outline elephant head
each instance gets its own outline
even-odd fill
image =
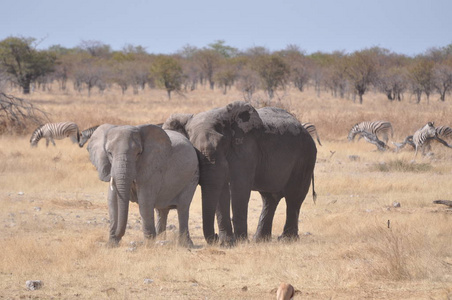
[[[229,214],[230,194],[228,185],[230,168],[228,161],[228,155],[237,149],[250,143],[262,131],[254,129],[262,128],[263,123],[255,109],[248,102],[236,101],[224,107],[217,108],[194,115],[172,115],[163,125],[164,129],[176,130],[185,133],[197,151],[200,164],[200,183],[202,191],[203,217],[203,224],[204,236],[208,242],[213,242],[216,238],[214,231],[215,212],[219,203],[228,207],[223,209],[228,215],[219,216],[220,238],[223,230],[228,235],[232,235],[232,231]]]
[[[170,153],[171,142],[165,132],[159,127],[154,125],[130,126],[117,126],[109,124],[102,124],[92,135],[87,148],[91,161],[98,171],[99,179],[103,181],[110,182],[108,199],[109,203],[110,225],[110,244],[117,244],[125,233],[128,215],[129,200],[131,199],[131,193],[132,185],[139,185],[147,180],[152,172],[158,172],[164,167],[161,165],[166,163],[166,156]]]

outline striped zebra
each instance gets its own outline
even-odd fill
[[[435,128],[436,134],[436,136],[428,138],[424,141],[422,149],[423,149],[423,153],[424,155],[425,151],[430,151],[431,149],[431,140],[434,139],[446,146],[450,147],[447,142],[443,141],[452,139],[452,128],[451,128],[447,126],[440,126]],[[428,122],[432,124],[434,123],[432,122]]]
[[[425,126],[415,132],[413,136],[413,141],[415,145],[415,158],[419,149],[422,149],[422,154],[425,154],[425,151],[427,148],[430,149],[430,140],[436,138],[437,138],[437,132],[435,127],[434,126],[434,122],[428,122]]]
[[[380,138],[379,135],[381,135],[381,139],[387,144],[388,140],[388,134],[391,133],[391,138],[393,135],[393,128],[390,122],[386,121],[377,121],[369,122],[364,122],[358,123],[353,126],[349,132],[348,136],[348,140],[351,141],[355,138],[356,135],[365,132],[373,134]]]
[[[452,128],[447,126],[438,126],[440,127],[436,127],[436,131],[439,138],[446,140],[452,139]]]
[[[30,143],[32,147],[36,147],[41,138],[46,138],[46,146],[48,147],[50,140],[55,147],[54,139],[60,140],[65,138],[70,137],[73,142],[79,142],[79,131],[78,127],[75,123],[71,122],[63,122],[59,123],[47,123],[36,128],[32,135],[30,139]]]
[[[318,142],[318,143],[321,147],[322,145],[319,138],[315,125],[311,123],[308,122],[300,124],[306,129],[313,139],[316,138]]]
[[[83,147],[84,145],[90,138],[94,132],[99,126],[100,125],[95,125],[97,126],[94,126],[82,131],[80,135],[80,138],[79,147]]]

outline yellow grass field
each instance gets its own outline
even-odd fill
[[[429,121],[435,121],[435,125],[452,125],[452,99],[442,103],[432,97],[429,104],[422,102],[417,106],[407,94],[401,103],[389,103],[382,94],[365,94],[363,106],[346,99],[333,98],[327,91],[318,96],[311,89],[302,93],[290,90],[272,103],[283,107],[295,114],[302,122],[309,121],[316,125],[323,146],[319,146],[315,176],[317,203],[313,203],[310,191],[300,210],[300,241],[289,243],[277,242],[285,220],[285,202],[281,201],[275,217],[272,242],[261,244],[249,242],[228,249],[206,245],[202,233],[200,190],[195,193],[190,212],[190,229],[195,248],[187,249],[175,245],[178,224],[176,212],[171,211],[168,223],[177,227],[153,242],[144,246],[137,204],[131,203],[128,229],[119,247],[112,249],[105,246],[108,237],[107,184],[98,180],[96,170],[89,161],[87,150],[65,139],[47,148],[42,140],[36,149],[30,147],[29,140],[32,128],[27,136],[0,136],[0,299],[276,299],[276,289],[280,282],[290,282],[296,289],[295,299],[452,299],[452,209],[431,202],[438,199],[452,200],[452,150],[435,143],[432,148],[434,155],[413,159],[414,153],[409,146],[398,154],[392,151],[378,152],[375,146],[362,140],[349,143],[346,138],[350,128],[359,121],[384,119],[392,122],[395,132],[391,141],[399,142]],[[101,123],[126,124],[161,123],[172,113],[197,113],[244,98],[233,88],[227,95],[202,88],[167,100],[165,91],[147,90],[138,95],[127,94],[123,96],[118,90],[110,91],[101,96],[94,92],[90,98],[72,91],[60,92],[55,87],[51,93],[36,92],[25,98],[50,113],[51,121],[75,121],[83,129]],[[252,192],[249,208],[249,236],[254,234],[261,208],[260,195]],[[26,280],[41,280],[44,285],[40,290],[30,291],[25,288]],[[21,97],[18,91],[6,91]],[[256,99],[266,99],[261,93]],[[400,207],[393,207],[394,202],[400,203]]]

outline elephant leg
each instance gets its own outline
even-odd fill
[[[303,202],[309,190],[312,176],[312,172],[306,172],[302,175],[298,176],[293,176],[287,188],[287,194],[285,195],[286,203],[286,221],[282,235],[277,239],[298,239],[298,221],[300,209]]]
[[[193,196],[197,186],[197,180],[193,184],[184,189],[178,197],[177,202],[176,200],[177,206],[177,210],[179,225],[179,244],[183,246],[193,247],[193,243],[190,237],[189,230],[189,210]]]
[[[216,211],[217,221],[219,229],[219,236],[220,244],[227,247],[235,245],[235,240],[232,227],[230,213],[230,204],[231,206],[230,195],[229,184],[226,183],[223,187],[220,196],[218,205]]]
[[[115,190],[112,190],[109,186],[108,191],[108,201],[109,213],[110,223],[109,236],[109,240],[107,245],[111,247],[114,247],[118,245],[121,238],[116,237],[116,232],[118,225],[118,205],[117,194]]]
[[[244,179],[243,181],[237,180],[233,180],[231,183],[231,200],[233,216],[233,222],[234,232],[236,239],[247,240],[248,236],[247,221],[248,209],[248,205],[251,192],[251,186]]]
[[[169,208],[164,208],[166,209],[156,209],[157,217],[156,227],[156,231],[157,235],[159,235],[166,232],[167,221],[169,210]]]
[[[142,190],[144,189],[138,189],[137,191],[138,195],[138,199],[139,209],[143,224],[143,233],[145,238],[148,239],[155,238],[156,234],[156,230],[154,220],[154,207],[155,203],[153,199],[156,198],[149,193]]]
[[[270,193],[264,192],[260,192],[262,198],[263,206],[258,225],[256,233],[254,236],[254,240],[257,242],[266,241],[271,241],[272,226],[274,215],[279,202],[282,197],[278,195]]]

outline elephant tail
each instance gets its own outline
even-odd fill
[[[314,182],[314,171],[312,174],[312,183],[313,197],[313,201],[315,205],[316,203],[316,201],[317,195],[315,191]]]

